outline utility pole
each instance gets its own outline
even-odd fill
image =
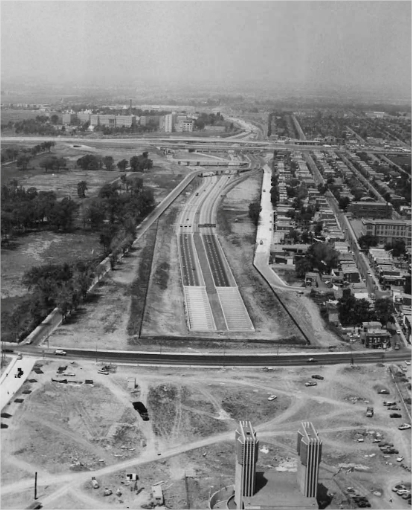
[[[37,497],[37,472],[35,472],[35,479],[34,494],[34,498],[36,501]]]

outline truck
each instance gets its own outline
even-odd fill
[[[373,417],[374,413],[374,408],[372,407],[367,407],[366,413],[366,417]]]

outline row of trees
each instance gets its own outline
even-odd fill
[[[382,325],[386,326],[388,322],[392,321],[394,311],[394,306],[391,300],[386,298],[377,299],[373,308],[367,299],[357,299],[352,295],[347,295],[338,300],[338,311],[340,323],[344,326],[360,325],[363,322],[376,321],[380,321]]]
[[[99,170],[103,168],[109,171],[115,170],[114,158],[110,156],[103,157],[99,155],[93,155],[89,154],[80,158],[76,161],[76,165],[84,170]],[[149,153],[144,151],[140,156],[134,156],[128,161],[124,159],[118,162],[116,166],[121,171],[126,171],[129,164],[132,172],[143,172],[146,170],[150,170],[153,166],[153,161],[148,157]]]
[[[56,133],[56,128],[55,124],[52,120],[47,117],[42,117],[38,116],[34,119],[24,119],[20,121],[14,122],[11,121],[6,124],[2,124],[1,127],[2,131],[7,129],[8,130],[14,129],[15,134],[22,134],[55,135]],[[43,119],[47,119],[46,121]]]
[[[75,213],[77,209],[77,205],[70,197],[66,197],[58,201],[55,193],[51,191],[38,191],[33,187],[26,189],[19,185],[17,180],[13,180],[7,185],[3,185],[1,191],[2,202],[1,207],[1,230],[2,242],[7,242],[11,235],[25,232],[30,229],[50,228],[57,231],[69,231],[73,226]]]
[[[52,147],[56,144],[52,141],[47,141],[29,148],[25,148],[9,147],[1,150],[1,163],[11,162],[17,160],[17,166],[19,167],[23,166],[21,162],[23,157],[28,163],[30,161],[31,157],[33,157],[48,150],[50,152]]]

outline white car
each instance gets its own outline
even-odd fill
[[[405,458],[401,456],[396,459],[398,463],[399,462],[402,462],[404,459]]]
[[[405,361],[405,364],[409,366],[410,364],[411,366],[411,362],[407,361]]]
[[[67,354],[66,351],[59,349],[58,349],[54,351],[54,354],[57,355],[65,356]]]
[[[406,430],[411,428],[411,425],[406,423],[403,424],[398,427],[399,430]]]
[[[276,395],[270,395],[272,396],[268,397],[268,401],[272,401],[278,398],[277,397]]]

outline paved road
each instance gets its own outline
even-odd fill
[[[273,366],[299,366],[332,364],[355,363],[397,362],[411,359],[409,350],[392,351],[374,350],[359,352],[329,353],[310,353],[284,354],[274,355],[249,353],[244,355],[223,354],[154,353],[98,350],[66,349],[67,356],[62,359],[95,359],[120,363],[151,365],[175,365],[180,366],[184,365],[213,366],[254,366],[258,367]],[[28,346],[18,350],[38,357],[44,351]],[[49,358],[59,359],[54,355],[52,350],[45,349],[43,354]],[[309,358],[313,358],[315,362],[308,362]]]
[[[278,150],[290,150],[309,151],[326,149],[320,145],[301,145],[293,143],[279,143],[268,141],[255,141],[240,139],[232,139],[210,138],[191,137],[167,138],[162,137],[132,138],[119,139],[117,138],[109,138],[95,139],[68,137],[3,137],[3,140],[8,140],[14,143],[34,143],[51,139],[64,143],[75,143],[96,145],[105,144],[122,145],[129,144],[135,146],[145,146],[152,145],[158,147],[172,147],[177,148],[181,147],[186,148],[189,142],[191,148],[200,148],[211,147],[217,150],[226,149],[237,146],[250,150],[257,149],[264,149],[269,151]],[[376,154],[405,154],[400,151],[383,149],[370,149],[365,146],[366,151]],[[345,151],[345,148],[339,150]]]

